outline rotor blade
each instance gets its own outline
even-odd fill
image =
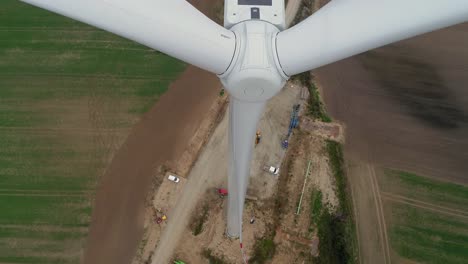
[[[22,0],[22,1],[51,11],[111,32],[137,42],[214,73],[220,74],[226,71],[233,57],[235,48],[235,37],[234,33],[216,24],[184,0],[68,0]]]
[[[378,47],[421,34],[463,22],[468,21],[468,0],[462,0],[332,0],[331,2],[301,23],[278,34],[276,43],[279,62],[284,72],[289,76],[313,69]]]
[[[231,97],[230,105],[229,120],[230,124],[229,131],[229,157],[230,161],[228,175],[228,189],[229,193],[228,197],[227,230],[227,234],[231,237],[241,237],[242,223],[242,216],[247,186],[249,180],[251,159],[257,125],[265,106],[265,102],[245,102]]]

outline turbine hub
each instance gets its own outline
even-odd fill
[[[279,92],[284,85],[288,78],[283,72],[279,66],[276,51],[275,42],[276,34],[280,31],[273,25],[263,21],[250,20],[235,25],[230,29],[236,34],[236,51],[232,62],[229,68],[226,72],[219,76],[223,84],[232,96],[240,100],[252,102],[265,101],[271,98]]]

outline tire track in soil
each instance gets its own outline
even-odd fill
[[[410,198],[392,194],[390,193],[382,193],[382,196],[384,199],[413,206],[419,208],[433,211],[461,218],[468,219],[468,215],[466,215],[466,212],[450,208],[439,206]]]
[[[146,195],[151,186],[151,182],[155,169],[171,160],[175,160],[182,155],[188,142],[196,129],[208,112],[212,102],[218,95],[220,84],[215,75],[203,71],[190,65],[182,75],[160,99],[158,103],[138,122],[121,148],[115,155],[107,171],[103,176],[98,188],[92,218],[90,232],[84,258],[84,263],[115,264],[126,264],[130,263],[135,253],[143,232],[144,207]],[[98,136],[96,144],[104,144],[105,139]],[[90,117],[99,121],[99,115]]]
[[[384,262],[390,264],[391,262],[390,251],[389,246],[385,219],[381,197],[380,191],[376,177],[374,167],[371,165],[367,165],[369,173],[371,185],[372,187],[372,191],[374,195],[374,200],[376,207],[378,222],[382,245],[382,249],[384,253]]]
[[[218,95],[220,84],[215,75],[211,74],[190,66],[182,75],[160,99],[158,103],[148,112],[134,128],[124,144],[116,154],[106,172],[103,176],[98,188],[92,218],[90,232],[84,258],[84,264],[127,264],[131,262],[143,233],[144,208],[146,195],[150,188],[154,170],[172,160],[177,160],[184,151],[195,130],[204,118],[212,104]],[[103,138],[97,138],[96,144],[103,144]],[[97,115],[93,118],[99,119]]]
[[[358,218],[359,214],[358,209],[358,205],[355,198],[355,193],[353,189],[353,186],[350,186],[351,196],[353,208],[354,221],[356,230],[357,245],[358,253],[358,258],[359,264],[362,264],[363,262],[361,252],[361,241],[359,229],[359,222]],[[349,172],[349,168],[350,167],[346,166],[346,175],[351,175]]]

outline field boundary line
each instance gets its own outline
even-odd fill
[[[0,76],[10,76],[14,77],[18,76],[37,77],[37,76],[42,77],[50,77],[63,78],[68,77],[89,78],[96,77],[94,78],[104,79],[111,78],[117,80],[126,80],[124,79],[133,80],[167,80],[169,81],[174,80],[170,77],[167,77],[155,75],[125,75],[103,74],[75,74],[67,73],[69,74],[46,73],[17,73],[19,74],[11,73],[0,73]]]
[[[89,195],[93,193],[91,192],[73,192],[53,191],[44,191],[24,190],[8,190],[2,189],[1,191],[0,189],[0,194],[36,194],[43,195],[47,194],[54,195],[76,195],[74,196],[83,195]]]
[[[409,201],[405,199],[395,197],[391,195],[385,194],[383,194],[383,198],[388,200],[405,204],[420,208],[429,210],[442,213],[445,214],[466,219],[468,219],[468,215],[458,214],[460,213],[451,212],[445,209],[441,209],[435,208],[432,206],[422,204],[418,204],[418,203],[413,201]]]
[[[31,193],[0,193],[0,196],[26,196],[45,197],[85,197],[88,195],[84,194],[49,194]]]
[[[65,190],[61,190],[57,191],[51,190],[53,191],[42,189],[0,189],[0,192],[39,192],[58,193],[62,193],[83,194],[81,193],[86,194],[93,193],[93,191],[87,191],[85,190],[81,191],[77,191],[69,190],[71,191]]]
[[[378,184],[376,177],[374,167],[369,164],[367,165],[371,182],[372,190],[374,194],[374,199],[376,206],[380,230],[382,237],[382,246],[384,254],[385,263],[391,263],[390,251],[389,246],[388,240],[387,231],[383,209],[380,190]]]
[[[353,204],[353,208],[354,222],[356,229],[356,235],[358,246],[358,260],[359,264],[362,264],[361,247],[361,241],[359,231],[358,211],[357,210],[357,203],[356,203],[354,194],[355,194],[353,190],[353,186],[350,186],[352,203]],[[346,174],[349,175],[350,175],[348,166],[346,166]]]
[[[37,224],[31,225],[11,224],[0,224],[0,228],[15,229],[28,230],[32,230],[43,229],[41,230],[47,229],[53,232],[53,231],[58,232],[63,231],[67,231],[71,230],[73,231],[87,233],[88,231],[88,227],[74,226],[59,226],[51,224]]]
[[[105,50],[108,51],[108,50],[115,51],[149,51],[149,52],[153,51],[152,49],[148,48],[149,49],[141,48],[128,48],[110,47],[106,46],[101,48],[99,47],[83,47],[79,49],[75,49],[75,51],[92,51],[90,50],[99,51]],[[40,51],[26,49],[28,53],[44,53],[45,49]],[[75,42],[69,41],[71,42],[50,42],[52,43],[69,44],[78,43],[80,42]],[[49,43],[44,41],[40,43]],[[33,44],[35,44],[40,42],[36,42]],[[92,41],[95,42],[97,41]]]
[[[83,132],[87,133],[106,132],[121,132],[126,130],[130,130],[127,128],[85,128],[61,127],[63,128],[57,127],[14,127],[0,126],[0,130],[12,130],[29,131],[38,132],[45,131],[43,132],[58,131],[66,131]]]
[[[6,27],[0,26],[0,31],[38,31],[36,32],[42,31],[46,31],[48,32],[53,31],[72,32],[100,32],[105,33],[106,31],[90,28],[88,29],[90,30],[82,29],[78,29],[80,30],[75,29],[56,27]]]
[[[468,216],[468,211],[464,211],[462,210],[444,206],[441,206],[436,204],[430,203],[416,199],[388,192],[382,192],[383,195],[391,196],[397,198],[405,200],[412,202],[421,204],[426,205],[430,207],[434,207],[442,210],[451,211],[454,213],[457,213]]]
[[[417,175],[424,178],[436,181],[442,183],[450,183],[460,185],[466,187],[468,187],[468,183],[460,180],[462,178],[456,177],[452,175],[448,175],[448,177],[444,178],[437,177],[432,175],[436,175],[440,174],[440,171],[434,169],[429,166],[417,166],[421,168],[424,170],[419,170],[411,168],[409,168],[405,170],[404,171]],[[394,167],[390,166],[386,166],[386,169],[389,170],[398,172],[402,172],[404,170]],[[424,171],[430,171],[434,173],[424,173]],[[420,176],[423,175],[425,176]]]
[[[105,43],[111,43],[130,44],[130,45],[133,43],[120,40],[121,41],[115,40],[105,40],[77,39],[65,40],[67,39],[51,39],[49,38],[45,40],[41,39],[29,39],[28,42],[35,43],[46,43],[50,42],[65,43],[86,43],[90,42]],[[0,42],[9,42],[9,40],[0,40]],[[146,48],[146,50],[153,50],[150,48]]]

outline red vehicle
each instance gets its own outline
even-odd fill
[[[223,188],[219,188],[218,190],[218,194],[222,197],[227,196],[228,194],[228,190]]]

